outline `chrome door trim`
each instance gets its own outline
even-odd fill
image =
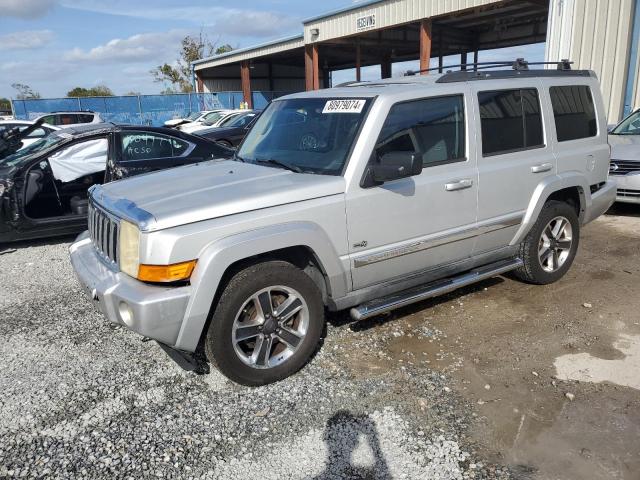
[[[506,216],[497,220],[482,224],[477,224],[471,227],[451,234],[439,235],[410,241],[404,244],[383,250],[375,253],[360,255],[354,258],[354,267],[358,268],[383,261],[418,252],[451,243],[457,242],[463,240],[521,224],[524,217],[523,212],[517,212]]]

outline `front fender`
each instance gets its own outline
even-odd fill
[[[533,194],[520,227],[509,245],[515,245],[522,242],[536,221],[547,199],[555,192],[564,189],[574,187],[578,187],[581,205],[580,206],[580,222],[582,225],[584,218],[584,212],[590,208],[591,201],[590,190],[587,180],[582,172],[564,172],[546,178],[538,184]]]
[[[326,233],[316,224],[309,222],[292,222],[257,229],[230,236],[216,241],[206,246],[199,255],[198,262],[191,278],[192,292],[175,347],[187,351],[192,351],[196,349],[212,305],[213,300],[223,275],[232,264],[250,257],[289,247],[303,246],[312,249],[328,281],[328,287],[332,296],[344,296],[348,290],[348,274],[343,268],[338,254]]]

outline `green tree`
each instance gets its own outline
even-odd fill
[[[12,109],[10,100],[6,98],[0,98],[0,111],[11,111]]]
[[[217,42],[211,42],[205,34],[201,31],[198,36],[193,36],[189,35],[182,39],[179,58],[173,64],[165,63],[157,67],[150,71],[153,77],[155,82],[162,83],[166,86],[162,93],[171,93],[182,92],[186,93],[193,92],[191,67],[191,63],[197,60],[216,54],[224,53],[233,50],[232,46],[228,44],[217,46]]]
[[[37,99],[41,98],[40,93],[31,89],[28,85],[20,83],[14,83],[11,85],[18,93],[15,98],[22,100],[25,99]]]
[[[233,50],[235,49],[229,44],[225,44],[220,46],[215,49],[215,55],[219,55]]]
[[[99,85],[88,89],[83,87],[76,87],[71,90],[67,93],[67,97],[79,97],[102,96],[113,96],[111,89],[103,85]]]

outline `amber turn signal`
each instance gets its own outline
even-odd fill
[[[150,265],[140,264],[138,272],[138,279],[147,282],[160,282],[164,283],[185,280],[189,279],[196,265],[196,260],[184,262],[168,265]]]

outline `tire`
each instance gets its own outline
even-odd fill
[[[579,244],[580,224],[574,207],[564,202],[552,200],[546,203],[541,211],[537,220],[520,246],[519,255],[524,262],[523,266],[513,272],[514,277],[528,283],[541,285],[553,283],[563,277],[571,266],[575,257]],[[554,234],[557,229],[557,239]]]
[[[294,374],[306,364],[317,348],[324,328],[324,306],[321,294],[313,280],[305,273],[288,262],[280,261],[270,261],[247,267],[234,275],[224,289],[215,308],[205,339],[205,352],[210,362],[226,376],[235,382],[249,386],[258,386],[275,382]]]

